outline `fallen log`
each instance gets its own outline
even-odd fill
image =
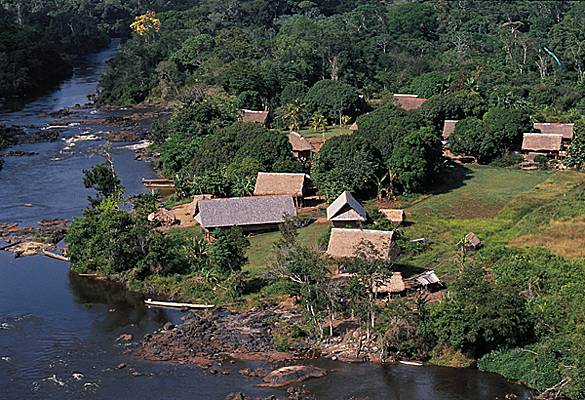
[[[43,249],[42,251],[41,251],[43,255],[47,256],[47,257],[62,261],[66,262],[70,262],[70,260],[69,258]]]
[[[145,305],[156,307],[171,308],[178,308],[201,309],[210,309],[215,307],[215,305],[203,304],[180,303],[174,302],[159,301],[155,301],[151,299],[144,300]]]
[[[2,247],[0,247],[0,251],[5,251],[9,249],[22,243],[24,241],[18,241],[4,246]]]

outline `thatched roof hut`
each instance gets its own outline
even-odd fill
[[[406,218],[406,214],[404,210],[400,209],[380,209],[379,211],[385,216],[387,220],[388,220],[393,224],[398,226],[405,222]]]
[[[408,94],[394,94],[393,97],[394,103],[399,107],[405,110],[414,110],[419,108],[429,99],[421,98],[416,95]]]
[[[355,225],[360,225],[367,221],[367,215],[365,209],[349,192],[345,191],[327,208],[327,218],[334,226]]]
[[[174,225],[177,221],[173,213],[169,209],[161,208],[156,211],[152,213],[147,216],[148,221],[157,223],[162,226],[169,226]]]
[[[269,111],[259,111],[244,109],[240,110],[240,117],[241,121],[251,123],[258,123],[263,125],[267,125],[269,115]]]
[[[195,218],[204,230],[208,230],[217,228],[240,227],[245,231],[257,231],[273,229],[277,228],[280,223],[284,222],[287,216],[295,217],[297,213],[292,196],[259,196],[257,197],[246,197],[203,200],[199,201],[198,206],[199,211]]]
[[[482,243],[478,236],[475,233],[471,232],[465,236],[465,248],[474,250],[479,248],[480,247]]]
[[[297,132],[290,132],[288,136],[289,143],[291,144],[292,150],[294,153],[298,153],[311,152],[313,148],[310,142],[300,134]]]
[[[542,152],[555,153],[560,151],[562,147],[563,136],[559,134],[528,133],[524,133],[523,137],[522,150],[527,151]]]
[[[447,140],[452,133],[454,132],[456,125],[458,122],[458,120],[445,120],[444,123],[442,135],[443,140]]]
[[[318,153],[321,149],[325,143],[326,139],[321,137],[316,137],[318,138],[307,138],[307,140],[311,145],[313,153]]]
[[[533,126],[534,130],[542,134],[558,134],[562,135],[564,140],[572,140],[574,135],[574,124],[570,123],[534,123]]]
[[[301,199],[304,197],[307,185],[307,175],[303,173],[272,173],[258,172],[254,193],[255,196],[280,195],[289,195],[296,199]]]
[[[373,285],[372,292],[379,294],[396,294],[404,292],[406,289],[406,285],[403,279],[401,272],[393,272],[391,277],[387,280],[381,283]]]
[[[331,232],[330,238],[327,250],[327,255],[332,258],[339,259],[355,257],[361,250],[366,250],[366,246],[370,246],[373,251],[372,256],[377,259],[389,261],[396,255],[395,236],[393,231],[364,230],[360,229],[351,229],[333,228]]]

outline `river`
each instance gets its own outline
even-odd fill
[[[141,298],[114,285],[70,274],[66,264],[40,256],[15,259],[8,253],[0,252],[0,399],[189,399],[224,399],[228,393],[239,391],[255,396],[283,395],[283,391],[256,388],[257,380],[240,376],[237,371],[241,368],[259,366],[252,363],[240,363],[228,367],[229,375],[212,376],[204,370],[191,366],[147,362],[123,354],[126,345],[115,340],[123,333],[131,333],[136,340],[169,321],[178,322],[181,313],[145,308]],[[27,224],[50,218],[74,218],[86,206],[89,193],[82,184],[82,171],[101,161],[95,150],[105,143],[92,137],[97,132],[115,129],[102,123],[91,123],[112,114],[88,108],[76,113],[78,120],[91,120],[89,124],[77,125],[74,118],[62,132],[62,141],[17,146],[12,149],[39,153],[28,157],[7,157],[0,173],[0,222]],[[529,393],[522,387],[508,382],[500,377],[470,369],[455,369],[432,367],[356,365],[320,360],[311,363],[331,370],[327,377],[305,383],[318,399],[331,400],[357,398],[401,400],[418,399],[454,400],[503,398],[506,393],[514,393],[525,399]],[[26,104],[21,110],[0,113],[0,123],[48,127],[54,118],[47,113],[87,102],[87,96],[95,92],[106,62],[117,50],[113,47],[81,60],[74,70],[73,76],[49,94]],[[115,165],[128,194],[142,192],[141,178],[153,177],[154,173],[148,164],[134,159],[134,154],[126,145],[116,144],[112,150]],[[127,368],[117,369],[120,363],[128,364]]]

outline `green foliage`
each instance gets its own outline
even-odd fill
[[[518,348],[495,351],[486,355],[479,360],[478,365],[479,369],[484,371],[497,373],[512,381],[519,381],[526,382],[530,387],[541,391],[554,386],[560,382],[562,378],[559,368],[559,364],[560,360],[556,349],[549,344],[540,344],[536,345],[531,345],[524,348]]]
[[[455,154],[459,154],[463,155],[472,156],[483,162],[492,160],[498,154],[498,145],[495,138],[491,135],[485,122],[475,117],[469,117],[458,122],[453,133],[449,137],[450,150]]]
[[[567,166],[575,167],[581,169],[585,164],[585,119],[583,118],[575,123],[574,130],[574,137],[569,148],[567,152],[567,157],[564,162]]]
[[[437,173],[442,159],[441,144],[437,134],[432,129],[427,127],[409,133],[396,147],[389,161],[389,167],[391,172],[395,177],[402,191],[411,193],[420,192],[424,187]]]
[[[420,75],[414,78],[403,92],[415,94],[420,97],[427,98],[443,93],[448,89],[448,79],[446,79],[444,75],[438,72],[428,72]]]
[[[532,127],[530,119],[528,114],[521,110],[508,109],[499,107],[495,107],[488,110],[483,117],[486,127],[494,138],[498,143],[499,148],[508,148],[514,145],[519,146],[524,132],[530,132]]]
[[[463,90],[455,93],[444,93],[433,96],[421,107],[420,112],[424,119],[438,128],[442,129],[444,120],[461,120],[470,117],[481,117],[485,111],[485,103],[482,97],[476,92]]]
[[[357,136],[339,136],[328,140],[313,161],[312,178],[317,187],[328,199],[333,200],[342,192],[346,190],[358,195],[370,195],[376,192],[377,187],[376,182],[383,177],[385,171],[380,153],[366,140]]]
[[[240,271],[242,266],[247,262],[246,251],[249,245],[249,241],[244,236],[239,228],[231,228],[226,230],[217,230],[213,232],[214,239],[209,251],[209,259],[213,266],[219,271],[224,274],[228,274],[236,271]]]
[[[272,266],[271,277],[286,281],[286,290],[291,295],[300,297],[304,315],[306,319],[311,325],[313,329],[323,336],[323,325],[322,318],[328,311],[331,316],[333,309],[333,304],[338,302],[329,283],[328,270],[320,254],[302,245],[297,240],[298,234],[295,219],[287,219],[280,227],[281,236],[275,244],[275,258]]]
[[[310,89],[305,97],[305,102],[307,106],[307,110],[309,114],[318,113],[322,114],[330,121],[336,121],[340,124],[340,120],[342,115],[356,116],[363,108],[362,102],[355,88],[348,84],[343,82],[331,80],[323,80],[318,82]]]
[[[284,87],[280,95],[280,103],[286,106],[286,105],[298,103],[303,101],[309,89],[305,83],[301,82],[292,82]]]
[[[98,196],[96,199],[90,199],[92,203],[99,203],[102,199],[113,196],[119,198],[122,194],[122,188],[121,183],[112,165],[110,164],[102,163],[94,165],[91,170],[83,170],[84,177],[83,181],[86,188],[92,188],[97,192]]]
[[[480,356],[494,349],[511,347],[525,343],[531,336],[531,323],[524,298],[511,289],[504,286],[500,286],[490,282],[485,271],[480,267],[473,264],[464,266],[462,271],[450,289],[448,298],[435,306],[432,311],[433,328],[439,343],[450,345],[454,348],[476,356]]]

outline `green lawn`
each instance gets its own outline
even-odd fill
[[[406,265],[421,268],[435,269],[446,278],[458,268],[459,258],[457,244],[468,232],[475,232],[486,246],[498,244],[520,244],[515,242],[524,234],[538,232],[544,235],[561,220],[569,218],[581,208],[574,200],[574,189],[585,182],[585,174],[573,172],[526,171],[486,166],[467,166],[456,168],[449,182],[444,182],[436,188],[435,194],[422,196],[406,204],[407,218],[412,223],[403,229],[408,238],[424,237],[430,241],[430,246],[419,254],[402,257],[400,262]],[[574,241],[570,243],[563,242],[562,250],[557,253],[564,255],[575,254],[575,248],[581,248],[584,241]],[[556,238],[548,236],[546,241],[543,237],[539,244],[535,237],[528,241],[534,245],[559,242]],[[550,205],[557,213],[546,208]]]
[[[248,251],[248,263],[243,269],[249,272],[253,275],[258,275],[270,265],[274,252],[274,245],[280,235],[278,231],[251,236],[250,239],[250,247]],[[310,246],[318,244],[319,238],[327,232],[329,228],[329,224],[320,224],[314,223],[306,227],[299,229],[299,238],[300,242]]]

